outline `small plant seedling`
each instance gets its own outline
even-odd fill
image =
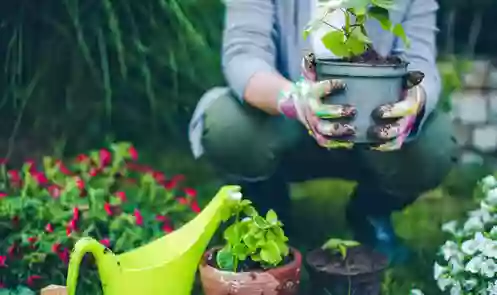
[[[265,269],[278,266],[289,254],[289,248],[287,244],[288,238],[286,237],[282,228],[283,224],[278,219],[278,217],[274,210],[269,210],[265,217],[260,216],[249,200],[241,200],[238,204],[229,207],[228,211],[224,212],[222,217],[225,222],[234,216],[234,221],[224,232],[223,237],[226,243],[222,249],[216,254],[216,262],[218,267],[223,270],[238,272],[242,263],[248,260],[257,264],[261,267]]]
[[[371,19],[377,20],[383,29],[390,32],[401,39],[409,47],[409,41],[401,24],[393,24],[389,17],[389,9],[394,8],[394,0],[331,0],[319,5],[325,11],[314,19],[310,21],[304,32],[304,38],[307,38],[311,33],[324,27],[328,27],[329,31],[321,38],[322,44],[337,57],[348,58],[355,56],[359,56],[371,48],[372,42],[367,33],[365,26],[366,22]],[[345,23],[343,27],[336,27],[326,21],[326,17],[335,10],[339,10],[343,12],[345,16]]]
[[[334,253],[339,253],[342,257],[343,260],[345,260],[347,256],[347,252],[349,248],[359,246],[360,244],[359,242],[350,240],[344,240],[331,238],[321,247],[324,250],[332,251],[330,252]]]

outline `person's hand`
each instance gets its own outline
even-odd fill
[[[344,89],[345,85],[342,81],[336,80],[328,80],[316,82],[315,63],[313,54],[309,54],[302,60],[302,79],[296,83],[289,89],[282,92],[278,104],[278,108],[281,114],[289,118],[296,119],[302,123],[320,146],[327,148],[349,148],[354,144],[347,139],[355,134],[355,129],[352,125],[345,123],[341,123],[345,119],[351,119],[355,116],[356,112],[355,108],[349,105],[338,105],[324,104],[321,99],[334,91],[339,91]],[[336,122],[339,118],[341,122]]]
[[[371,135],[383,141],[384,142],[372,148],[375,150],[382,151],[391,151],[400,149],[415,126],[417,121],[424,113],[424,109],[426,98],[425,90],[419,85],[424,77],[423,73],[415,71],[416,72],[410,72],[406,75],[404,84],[405,90],[402,99],[396,103],[387,104],[380,106],[373,111],[372,116],[377,124],[371,127],[369,131]]]

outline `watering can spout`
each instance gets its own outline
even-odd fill
[[[117,274],[119,271],[117,261],[114,254],[107,248],[94,239],[92,238],[86,237],[79,240],[75,245],[70,259],[67,280],[67,295],[75,295],[76,290],[80,264],[85,254],[92,254],[98,267],[102,282],[110,281],[110,278],[101,277],[102,275],[111,274]],[[113,268],[115,269],[108,269]]]

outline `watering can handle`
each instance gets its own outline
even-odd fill
[[[93,238],[86,237],[79,240],[75,245],[70,257],[67,280],[66,282],[67,288],[67,295],[75,295],[77,285],[77,281],[79,273],[80,264],[85,254],[90,253],[94,256],[97,263],[98,264],[100,258],[104,255],[105,247]]]

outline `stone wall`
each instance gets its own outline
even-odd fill
[[[463,77],[463,89],[452,94],[452,109],[451,113],[456,132],[456,137],[461,147],[461,163],[466,164],[482,164],[490,161],[492,165],[497,163],[497,67],[485,60],[478,60],[473,62],[471,71]]]

